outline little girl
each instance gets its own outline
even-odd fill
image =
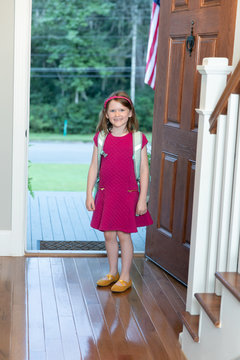
[[[140,195],[139,192],[134,170],[132,133],[138,129],[138,124],[133,104],[126,92],[119,91],[113,93],[106,99],[101,113],[96,135],[94,137],[94,146],[93,153],[88,175],[87,188],[86,206],[89,211],[94,211],[91,223],[92,227],[104,232],[105,242],[109,265],[109,274],[97,281],[97,286],[106,286],[115,283],[110,289],[114,292],[122,292],[131,287],[130,270],[133,257],[133,247],[130,233],[137,232],[137,227],[145,226],[153,224],[152,219],[147,209],[147,205],[146,201],[148,186],[149,172],[147,152],[146,146],[147,140],[144,134],[142,134],[142,143],[140,173]],[[94,201],[92,193],[97,176],[97,157],[98,135],[103,130],[107,135],[104,144],[103,152],[105,156],[101,156],[100,178],[98,190]],[[120,278],[118,271],[118,248],[117,237],[119,238],[121,249],[121,256],[122,264]]]

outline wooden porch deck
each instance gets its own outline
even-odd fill
[[[91,228],[90,224],[92,213],[87,211],[85,204],[85,192],[56,192],[34,191],[35,195],[34,200],[29,194],[28,205],[27,245],[27,250],[40,250],[40,241],[44,240],[47,241],[104,241],[103,233]],[[145,240],[146,228],[139,228],[138,233],[132,235],[134,250],[136,252],[144,252],[145,248]]]
[[[71,257],[55,257],[51,258],[41,257],[0,257],[0,358],[4,360],[118,360],[186,360],[181,350],[178,340],[178,335],[182,328],[178,313],[185,309],[186,295],[186,288],[151,262],[143,258],[135,257],[130,275],[133,281],[133,287],[123,294],[112,294],[109,288],[98,288],[95,281],[109,269],[106,257],[97,258]]]

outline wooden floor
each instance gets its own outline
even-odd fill
[[[185,309],[186,288],[145,258],[135,258],[131,274],[133,282],[133,288],[122,294],[112,294],[109,288],[97,288],[95,284],[97,279],[108,271],[107,258],[73,258],[69,257],[61,258],[32,257],[26,258],[6,258],[0,257],[0,360],[79,360],[83,359],[94,360],[149,360],[172,360],[185,359],[180,349],[178,338],[181,327],[178,312]]]
[[[85,204],[85,192],[56,192],[34,191],[35,196],[33,199],[29,194],[28,205],[27,245],[27,250],[40,250],[40,241],[44,240],[49,241],[104,241],[103,233],[90,227],[90,224],[92,213],[87,211]],[[139,228],[138,233],[132,234],[133,245],[135,252],[144,252],[145,248],[145,238],[146,230],[145,227]]]

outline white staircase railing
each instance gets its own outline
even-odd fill
[[[227,115],[219,115],[216,134],[210,134],[209,129],[209,119],[226,85],[228,74],[232,71],[232,67],[228,65],[228,60],[224,58],[205,58],[202,65],[197,67],[202,76],[201,84],[200,109],[196,110],[199,115],[195,181],[194,190],[191,242],[187,298],[187,309],[192,315],[199,314],[199,305],[194,297],[194,293],[205,292],[220,292],[216,287],[215,276],[215,271],[237,271],[240,228],[240,146],[239,105],[239,95],[233,94],[229,96]]]

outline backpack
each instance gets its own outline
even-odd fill
[[[138,131],[136,131],[132,133],[133,137],[133,152],[134,170],[139,192],[140,194],[140,167],[141,161],[142,139],[142,132]],[[106,157],[107,155],[103,150],[105,140],[107,136],[103,130],[99,132],[98,139],[97,160],[97,177],[96,182],[94,186],[93,195],[95,199],[95,197],[97,192],[100,179],[99,175],[100,171],[101,161],[101,156],[102,156]],[[149,177],[148,187],[147,198],[147,202],[148,204],[150,193],[150,174]]]

